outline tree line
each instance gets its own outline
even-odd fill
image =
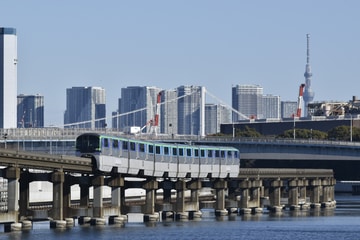
[[[317,130],[309,129],[299,129],[295,128],[295,139],[304,139],[325,140],[348,141],[353,141],[360,142],[360,128],[347,126],[338,126],[326,132]],[[261,134],[254,129],[247,126],[243,130],[239,129],[235,129],[235,137],[248,137],[253,138],[268,137]],[[276,136],[271,136],[277,138],[294,138],[294,129],[290,129],[285,131],[281,134]],[[225,136],[222,134],[216,134],[216,136]]]

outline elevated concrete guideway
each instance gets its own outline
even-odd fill
[[[161,212],[163,217],[173,216],[178,219],[201,217],[201,208],[214,207],[216,215],[221,216],[240,211],[248,213],[252,212],[261,213],[263,208],[260,198],[267,198],[269,202],[267,206],[273,211],[283,211],[284,206],[281,201],[283,189],[288,189],[288,199],[286,205],[291,209],[306,209],[308,205],[317,208],[331,208],[335,207],[334,194],[334,186],[336,182],[331,169],[276,169],[272,168],[264,169],[255,168],[249,169],[241,168],[238,178],[224,179],[217,178],[211,179],[185,179],[181,178],[171,179],[159,179],[149,176],[141,176],[142,180],[129,181],[122,175],[113,173],[108,175],[93,171],[91,160],[67,155],[54,155],[47,153],[21,151],[10,149],[0,149],[0,166],[7,167],[0,170],[0,176],[7,180],[6,199],[6,211],[0,211],[0,223],[5,223],[5,229],[24,229],[24,226],[31,226],[31,221],[42,219],[51,219],[50,228],[64,228],[76,218],[79,218],[79,224],[103,225],[107,221],[105,217],[109,217],[108,224],[115,222],[124,224],[132,207],[125,202],[125,189],[140,188],[145,189],[145,200],[141,210],[144,215],[144,221],[158,221]],[[38,181],[52,182],[52,205],[45,209],[31,209],[29,205],[30,195],[30,183]],[[212,188],[214,197],[212,201],[200,202],[200,190],[204,188]],[[79,205],[75,206],[71,196],[73,185],[78,185],[80,189],[80,196]],[[111,191],[111,203],[104,205],[103,187],[109,187]],[[162,202],[158,202],[156,196],[157,190],[162,190],[163,194]],[[93,188],[93,199],[90,204],[89,188]],[[28,171],[32,169],[44,170],[48,172],[40,172]],[[171,199],[173,191],[176,191],[176,199]],[[190,200],[186,197],[189,192]]]
[[[11,150],[7,149],[0,149],[0,166],[7,166],[23,168],[37,169],[41,170],[60,171],[80,173],[92,173],[92,164],[90,159],[66,155],[56,155],[41,153],[36,153],[24,151]]]

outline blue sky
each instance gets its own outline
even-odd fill
[[[154,86],[166,89],[171,89],[183,85],[198,85],[205,86],[209,92],[231,105],[231,86],[238,84],[258,84],[262,86],[265,94],[279,95],[282,100],[297,100],[298,88],[304,81],[306,58],[306,33],[310,34],[312,76],[312,88],[315,93],[314,101],[348,101],[354,96],[360,96],[360,27],[360,1],[306,0],[301,1],[257,0],[252,1],[230,0],[217,1],[209,0],[187,0],[181,1],[159,0],[135,0],[131,1],[111,0],[98,1],[92,0],[33,0],[29,1],[11,0],[1,0],[0,27],[16,27],[18,39],[18,94],[43,94],[45,99],[45,125],[63,125],[63,114],[66,107],[66,89],[75,86],[97,86],[105,88],[107,97],[107,113],[115,112],[122,87],[138,85],[143,86]],[[217,102],[209,97],[208,102]]]

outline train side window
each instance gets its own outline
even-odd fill
[[[220,157],[220,155],[219,150],[215,150],[215,156],[216,158]]]
[[[109,147],[109,139],[108,138],[104,138],[104,147]]]
[[[161,147],[160,146],[156,146],[155,148],[156,154],[161,154]]]
[[[205,157],[205,150],[203,149],[200,150],[200,155],[201,157]]]
[[[149,145],[149,153],[154,153],[153,145]]]
[[[141,143],[139,145],[139,151],[141,152],[145,152],[145,144]]]
[[[184,149],[183,148],[179,148],[179,156],[183,156],[184,154]]]
[[[194,155],[195,157],[199,157],[199,150],[197,149],[194,150]]]
[[[234,157],[237,158],[238,158],[238,152],[236,150],[234,153]]]
[[[173,152],[173,156],[177,156],[177,148],[173,148],[172,151],[173,149],[172,154]]]
[[[136,143],[134,142],[130,142],[130,149],[131,151],[135,151],[136,149]]]
[[[128,150],[128,142],[127,141],[123,141],[122,144],[122,149],[124,150]]]
[[[187,152],[187,156],[191,157],[192,155],[192,149],[188,148],[186,152]]]
[[[232,151],[228,151],[228,157],[231,158],[232,156]]]
[[[213,157],[213,150],[208,150],[208,157],[211,158]]]
[[[164,155],[169,155],[169,147],[164,147]]]
[[[221,158],[225,158],[226,156],[225,155],[225,151],[220,151],[221,157]]]
[[[114,139],[113,142],[113,148],[118,148],[119,144],[118,140],[116,139]]]

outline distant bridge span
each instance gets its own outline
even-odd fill
[[[336,180],[360,180],[360,143],[353,142],[333,141],[302,140],[272,139],[257,139],[243,138],[239,139],[225,138],[206,138],[204,139],[194,140],[194,144],[227,145],[235,147],[240,150],[241,167],[248,168],[299,168],[322,169],[334,169]]]

